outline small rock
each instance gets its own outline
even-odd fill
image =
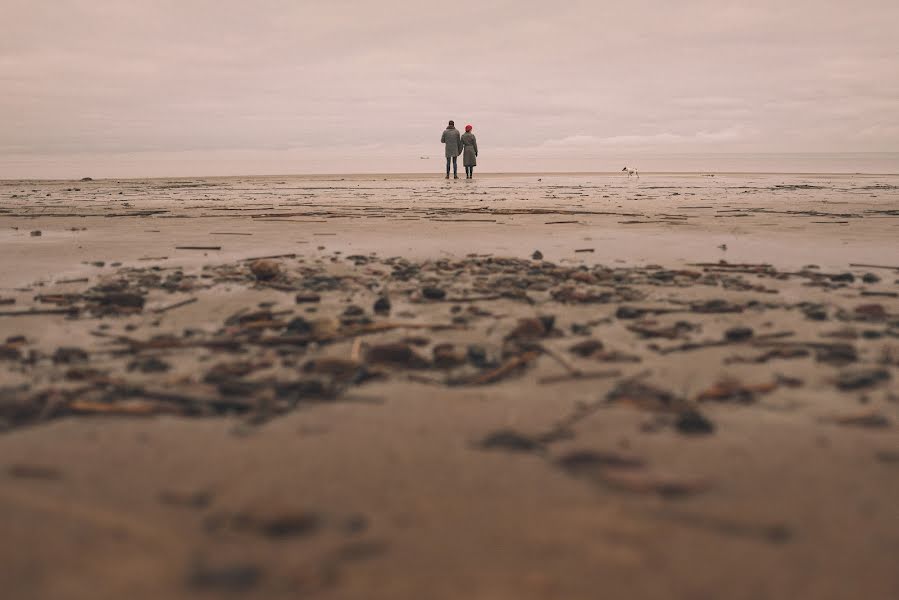
[[[444,299],[446,295],[446,291],[441,288],[433,286],[426,286],[421,289],[421,293],[424,298],[431,300],[440,300]]]
[[[589,339],[575,344],[569,348],[569,351],[581,357],[587,357],[591,356],[597,352],[603,350],[604,346],[601,341],[594,339]]]
[[[295,335],[311,333],[313,330],[313,325],[307,320],[302,317],[295,317],[287,324],[286,329],[288,332]]]
[[[468,361],[475,366],[481,368],[486,368],[489,364],[487,352],[483,346],[479,345],[469,345],[466,352]]]
[[[30,235],[33,237],[38,237],[42,235],[42,231],[38,230],[34,230],[30,232]]]
[[[492,450],[496,449],[517,452],[534,452],[542,449],[542,444],[532,438],[511,430],[499,430],[488,434],[478,445],[483,449]]]
[[[165,372],[171,369],[171,365],[164,361],[156,357],[146,357],[148,358],[139,359],[132,361],[127,367],[128,371],[139,371],[143,373],[154,373]]]
[[[855,276],[851,273],[847,272],[845,273],[835,274],[829,276],[830,280],[834,282],[846,282],[850,283],[855,281]]]
[[[693,410],[681,413],[676,420],[675,426],[680,433],[691,435],[700,434],[710,434],[714,432],[714,425],[706,418],[698,412]]]
[[[835,381],[837,387],[842,390],[853,390],[871,387],[883,381],[887,381],[892,377],[888,370],[881,368],[870,368],[842,372],[837,377]]]
[[[365,313],[364,309],[357,305],[350,305],[346,307],[343,313],[343,316],[347,316],[351,317],[364,315]]]
[[[281,272],[281,268],[278,262],[270,260],[257,260],[250,265],[250,269],[255,278],[260,281],[268,281],[277,278]]]
[[[543,259],[543,255],[541,251],[537,250],[536,249],[530,257],[534,260],[541,260]]]
[[[616,318],[624,320],[627,319],[634,319],[642,317],[646,312],[646,310],[628,306],[620,306],[616,312]]]
[[[865,304],[855,307],[854,312],[857,317],[867,320],[875,321],[885,319],[888,314],[885,308],[880,304]]]
[[[390,299],[385,295],[381,295],[375,302],[373,306],[373,310],[376,314],[385,315],[390,313],[391,307],[391,303]]]
[[[59,347],[53,355],[52,359],[55,364],[70,364],[83,362],[87,362],[89,358],[88,353],[83,349],[76,347]]]
[[[866,283],[876,283],[881,281],[881,279],[878,275],[869,272],[863,275],[862,281]]]
[[[725,331],[724,336],[726,340],[735,342],[738,341],[743,341],[751,338],[754,334],[753,328],[737,326],[738,327],[732,327]]]
[[[93,181],[94,180],[90,177],[84,177],[80,179],[80,181],[85,182]]]
[[[415,352],[411,346],[404,343],[399,342],[397,343],[389,343],[372,346],[366,353],[366,360],[371,363],[412,368],[423,368],[429,366],[428,361]]]
[[[315,293],[302,292],[295,295],[295,300],[296,304],[309,303],[318,303],[321,299],[320,295]]]
[[[815,357],[818,362],[837,364],[847,364],[858,360],[857,350],[852,344],[830,344],[832,345],[822,346],[815,348]]]
[[[712,299],[707,301],[695,303],[691,305],[691,311],[699,313],[728,313],[743,312],[743,307],[741,306],[722,299]]]

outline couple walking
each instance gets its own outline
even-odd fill
[[[442,134],[441,143],[445,143],[446,169],[446,178],[449,178],[451,163],[453,172],[453,177],[457,179],[457,157],[464,152],[463,161],[467,179],[473,178],[473,170],[476,165],[476,158],[478,153],[476,137],[472,132],[472,125],[466,125],[464,134],[460,134],[454,125],[454,121],[450,120],[446,129]]]

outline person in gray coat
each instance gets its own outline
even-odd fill
[[[443,133],[440,142],[445,144],[446,168],[446,178],[449,179],[450,168],[450,164],[452,164],[454,178],[458,179],[457,170],[457,157],[461,154],[463,149],[461,139],[461,135],[454,125],[454,121],[450,120],[446,129]]]
[[[478,152],[476,137],[472,132],[472,125],[466,125],[465,132],[461,137],[461,142],[463,146],[463,165],[465,169],[467,179],[473,178],[473,169],[477,163],[476,159]]]

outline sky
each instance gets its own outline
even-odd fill
[[[396,0],[0,0],[0,178],[37,178],[442,171],[440,135],[448,119],[473,126],[479,142],[479,171],[528,171],[605,170],[677,163],[678,155],[704,156],[712,168],[717,157],[753,153],[899,152],[899,4],[896,0],[612,1],[487,0],[449,3]]]

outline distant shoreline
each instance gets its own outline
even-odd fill
[[[370,173],[331,173],[261,174],[209,175],[184,175],[137,177],[94,177],[89,181],[83,181],[79,178],[0,178],[1,183],[56,181],[68,181],[85,184],[107,181],[182,180],[251,178],[255,179],[274,178],[298,178],[321,179],[349,178],[444,179],[444,174],[439,172],[404,173],[372,172]],[[830,172],[772,171],[640,171],[640,177],[657,176],[701,177],[734,176],[791,176],[814,177],[899,177],[899,172],[889,173],[834,171]],[[626,174],[616,171],[544,171],[542,172],[489,172],[479,173],[475,178],[577,176],[603,176],[628,178]]]

